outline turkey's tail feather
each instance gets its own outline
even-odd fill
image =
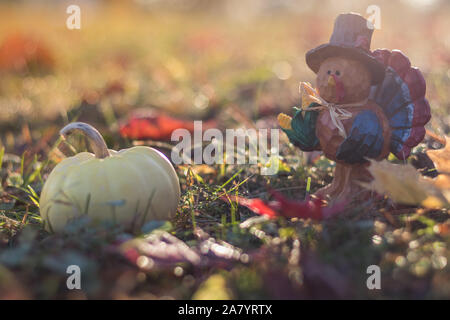
[[[425,97],[426,85],[423,75],[418,68],[412,67],[410,61],[401,51],[397,50],[377,49],[372,54],[382,63],[386,66],[386,70],[385,77],[382,83],[378,85],[375,93],[374,100],[384,111],[388,118],[392,133],[390,149],[393,154],[400,159],[405,159],[410,155],[411,149],[420,143],[423,139],[425,135],[425,125],[431,118],[430,106]]]

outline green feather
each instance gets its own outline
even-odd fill
[[[319,141],[315,133],[316,129],[316,124],[317,118],[319,114],[317,111],[306,111],[304,117],[302,113],[303,109],[295,108],[295,113],[291,122],[292,129],[282,129],[287,135],[289,139],[293,144],[299,148],[304,151],[311,151],[315,149],[319,143]],[[316,103],[312,103],[307,107],[309,108],[319,105]]]

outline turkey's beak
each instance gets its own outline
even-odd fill
[[[328,78],[328,86],[333,87],[333,89],[336,85],[336,82],[334,76],[332,75],[331,74]]]
[[[332,88],[335,92],[335,95],[338,103],[341,102],[345,95],[345,91],[342,82],[336,77],[337,76],[333,74],[328,77],[328,86]]]

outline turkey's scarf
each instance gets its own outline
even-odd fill
[[[347,136],[342,120],[348,119],[352,117],[353,113],[345,109],[347,108],[364,106],[367,102],[368,98],[362,101],[354,103],[346,104],[338,104],[330,103],[323,99],[315,89],[307,82],[300,82],[300,90],[302,101],[302,108],[308,106],[313,102],[318,104],[321,106],[308,108],[308,110],[323,110],[328,109],[332,121],[335,127],[339,130],[339,134],[344,138],[347,138]]]

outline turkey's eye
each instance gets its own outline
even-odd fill
[[[335,73],[337,76],[341,76],[339,75],[341,74],[339,70],[335,71]]]
[[[327,73],[329,76],[331,74],[331,70],[328,70]]]

